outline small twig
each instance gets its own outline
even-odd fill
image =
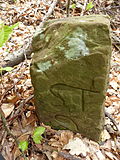
[[[49,18],[53,11],[58,2],[58,0],[54,0],[49,9],[48,10],[48,11],[44,17],[43,16],[43,21],[41,23],[38,27],[39,28],[43,28],[44,24],[48,18]]]
[[[66,16],[69,17],[70,11],[70,6],[71,0],[67,0],[66,9]]]
[[[83,16],[86,9],[87,1],[89,0],[85,0],[84,3],[81,13],[81,16]]]
[[[58,155],[68,160],[82,160],[78,158],[77,158],[72,155],[68,153],[62,152],[58,152]]]
[[[106,11],[112,9],[119,9],[120,8],[120,4],[119,6],[110,6],[106,8],[99,8],[100,11]]]
[[[117,130],[118,132],[119,130],[119,129],[116,122],[113,118],[109,113],[105,111],[105,116],[109,118],[115,126]]]
[[[117,43],[114,42],[112,43],[117,50],[120,51],[120,47],[116,45],[120,45],[119,41],[118,43],[116,42]]]
[[[2,119],[3,125],[5,129],[6,130],[8,135],[10,135],[15,141],[17,145],[18,143],[18,141],[17,141],[15,136],[11,133],[10,129],[7,127],[7,122],[2,112],[0,110],[0,118]]]
[[[1,118],[5,129],[8,135],[9,135],[14,139],[16,144],[17,144],[17,147],[19,145],[19,141],[17,139],[11,132],[8,126],[7,127],[7,122],[0,108],[0,118]],[[20,150],[22,154],[22,156],[23,156],[25,160],[27,159],[24,153],[25,152],[23,152]]]
[[[3,145],[6,139],[7,133],[8,132],[4,131],[3,132],[0,138],[1,138],[0,141],[0,151],[2,151],[3,147]]]

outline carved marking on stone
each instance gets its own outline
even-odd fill
[[[85,111],[84,102],[84,90],[82,90],[82,111]]]
[[[50,91],[52,95],[60,99],[61,101],[61,106],[63,106],[69,109],[69,113],[73,112],[72,109],[71,107],[70,109],[70,105],[73,104],[74,107],[77,106],[77,108],[80,108],[80,105],[83,112],[85,111],[84,100],[85,102],[84,92],[87,92],[85,91],[89,92],[98,93],[99,95],[99,91],[90,90],[82,88],[75,87],[64,84],[58,84],[60,83],[56,84],[55,84],[51,86]],[[77,104],[74,99],[76,98],[77,100]],[[66,101],[66,99],[69,99],[69,102]],[[81,100],[81,102],[79,105],[79,101]],[[69,95],[66,95],[67,94]]]
[[[78,127],[76,123],[69,117],[61,115],[57,115],[56,114],[55,119],[59,124],[67,129],[70,129],[71,127],[71,130],[78,131]]]

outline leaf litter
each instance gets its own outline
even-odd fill
[[[42,124],[46,129],[46,134],[42,143],[40,144],[34,144],[31,140],[31,136],[35,127],[40,125],[36,116],[33,95],[33,90],[30,79],[29,68],[31,60],[25,60],[11,71],[2,76],[0,86],[1,107],[4,113],[7,120],[7,123],[12,133],[20,140],[24,140],[28,139],[29,143],[29,149],[25,153],[30,160],[36,159],[55,160],[66,160],[64,159],[73,160],[120,160],[120,134],[116,134],[116,128],[111,120],[106,116],[105,123],[105,128],[103,132],[103,141],[99,144],[86,138],[82,136],[78,133],[76,134],[70,131],[56,131],[50,128],[50,126],[46,126]],[[47,12],[49,8],[52,1],[48,0],[18,0],[12,3],[6,0],[0,3],[0,15],[2,19],[6,25],[11,25],[20,22],[18,27],[14,31],[11,38],[9,40],[0,50],[0,61],[2,65],[8,54],[12,54],[26,45],[32,37],[34,33],[36,28],[40,23]],[[111,22],[113,45],[111,61],[111,67],[109,77],[109,86],[106,94],[105,109],[112,117],[115,120],[120,132],[120,53],[119,55],[120,47],[120,42],[119,35],[120,37],[119,20],[119,1],[100,1],[96,0],[93,4],[94,6],[91,10],[84,13],[85,14],[102,14],[100,13],[107,14],[112,17]],[[9,136],[6,132],[4,128],[1,119],[0,121],[0,132],[1,136],[0,139],[0,150],[4,156],[6,160],[11,160],[16,159],[21,156],[17,145],[15,144],[14,139]],[[65,14],[66,0],[61,0],[56,7],[54,12],[50,17],[50,19],[57,18],[61,18],[66,16]],[[80,2],[77,0],[73,3],[76,3],[76,8],[70,9],[70,16],[79,16],[85,1]],[[22,156],[20,159],[23,160]]]

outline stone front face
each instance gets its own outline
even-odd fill
[[[79,132],[85,136],[93,140],[98,141],[104,124],[104,101],[109,69],[109,65],[111,50],[111,43],[109,35],[109,20],[104,16],[97,16],[88,16],[62,19],[62,20],[49,21],[46,25],[46,27],[44,31],[40,33],[36,34],[33,40],[33,47],[35,52],[31,66],[31,75],[32,81],[34,88],[36,111],[40,121],[51,126],[56,129],[67,129],[71,130],[75,132]]]

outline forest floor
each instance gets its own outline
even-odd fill
[[[98,14],[102,14],[109,15],[111,24],[112,49],[111,64],[110,72],[109,77],[109,84],[108,89],[106,95],[105,106],[105,110],[109,113],[105,119],[105,125],[101,143],[97,143],[93,141],[86,138],[78,133],[76,134],[70,131],[60,131],[54,130],[49,126],[45,126],[44,124],[40,124],[36,116],[35,111],[33,92],[29,70],[30,66],[31,60],[26,58],[25,61],[16,66],[14,66],[12,71],[8,72],[1,76],[0,82],[0,105],[6,119],[10,134],[6,129],[2,120],[0,118],[0,151],[6,160],[24,160],[18,146],[15,142],[16,139],[20,141],[27,140],[29,141],[28,149],[23,154],[30,160],[99,160],[120,160],[120,36],[120,7],[119,0],[99,0],[93,1],[94,7],[88,11],[82,9],[85,4],[91,1],[80,0],[82,1],[76,0],[71,2],[70,16],[81,16],[81,12],[83,15]],[[2,21],[7,25],[11,25],[15,23],[20,22],[18,27],[14,31],[11,37],[7,43],[0,49],[0,61],[2,66],[8,54],[11,54],[18,50],[19,50],[29,43],[29,41],[32,37],[37,27],[42,21],[44,16],[47,12],[52,2],[51,0],[8,0],[4,1],[0,0],[0,16]],[[61,0],[57,5],[54,10],[49,19],[63,18],[66,17],[66,0]],[[32,139],[33,131],[35,127],[43,125],[46,129],[44,136],[41,144],[35,144]],[[14,139],[11,135],[15,135]]]

